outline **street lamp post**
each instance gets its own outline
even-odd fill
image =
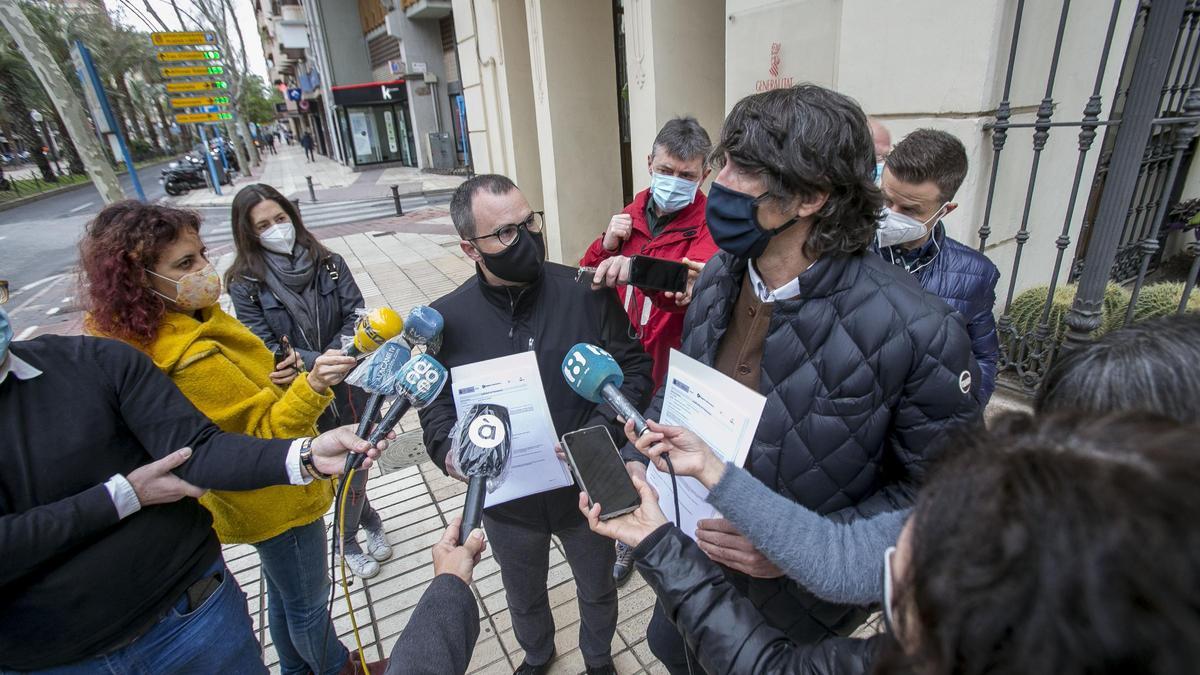
[[[55,173],[60,176],[63,175],[59,164],[58,153],[46,122],[44,115],[39,111],[35,109],[30,112],[31,119],[38,127],[39,131],[42,135],[45,146],[49,151],[55,166]]]

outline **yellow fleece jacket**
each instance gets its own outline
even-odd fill
[[[191,314],[166,313],[156,339],[146,350],[157,366],[172,379],[184,395],[222,430],[263,438],[290,438],[316,435],[315,423],[332,399],[332,393],[317,394],[302,375],[295,378],[286,390],[274,385],[268,377],[274,369],[274,356],[257,336],[216,305],[201,311],[201,321]],[[209,491],[199,500],[213,515],[214,527],[222,543],[257,543],[322,517],[332,503],[332,481],[316,481],[304,486],[274,486],[251,491]]]

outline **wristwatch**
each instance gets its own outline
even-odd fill
[[[300,458],[301,464],[305,471],[316,480],[329,480],[331,476],[322,472],[316,468],[313,462],[311,446],[313,442],[314,438],[307,438],[302,442],[300,454]]]

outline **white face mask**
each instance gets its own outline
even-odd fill
[[[946,205],[945,202],[931,218],[923,222],[885,207],[878,222],[877,238],[879,247],[882,249],[920,239],[927,233],[931,224],[936,223]]]
[[[259,235],[261,245],[268,250],[283,255],[291,255],[295,244],[295,231],[293,223],[289,220],[281,223],[277,223],[265,230]]]

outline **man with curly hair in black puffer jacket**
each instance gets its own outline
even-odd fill
[[[713,239],[724,250],[710,261],[696,283],[685,322],[682,351],[768,397],[745,468],[775,491],[830,518],[842,520],[910,507],[930,461],[953,429],[978,422],[980,410],[973,391],[980,379],[963,319],[941,300],[923,290],[913,276],[869,253],[883,201],[873,181],[876,160],[865,113],[850,98],[818,86],[803,85],[749,96],[736,104],[725,121],[714,157],[722,167],[711,188],[706,216]],[[851,632],[866,617],[866,609],[824,603],[790,580],[726,520],[702,520],[696,534],[701,549],[724,568],[729,581],[758,607],[768,622],[801,644]],[[689,672],[684,643],[659,606],[647,631],[651,650],[674,673]],[[664,395],[660,390],[645,417],[658,420]],[[646,460],[629,445],[623,450],[626,460]]]

